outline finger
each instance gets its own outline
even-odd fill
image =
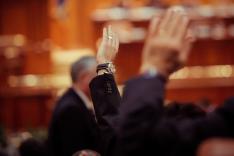
[[[115,42],[114,46],[115,52],[116,54],[118,52],[119,44],[119,42],[117,34],[115,32]]]
[[[116,36],[116,42],[115,46],[117,53],[119,50],[119,46],[120,42],[119,44],[119,39],[117,35]]]
[[[180,22],[182,18],[182,14],[180,12],[176,11],[174,11],[173,15],[173,19],[171,20],[169,24],[170,26],[168,28],[168,34],[173,37],[173,35],[175,35],[178,28],[180,24],[179,22]]]
[[[181,41],[184,39],[186,34],[188,30],[189,20],[187,16],[182,16],[181,20],[180,25],[177,30],[175,35],[175,39],[176,38]]]
[[[111,46],[112,44],[113,38],[113,34],[111,26],[109,24],[108,29],[108,46]]]
[[[111,46],[114,52],[116,52],[115,46],[116,44],[116,39],[117,37],[115,32],[112,32],[113,36],[112,34],[113,38],[112,41],[112,45]]]
[[[112,46],[114,53],[116,50],[115,46],[116,44],[116,34],[117,33],[113,32],[113,39]]]
[[[157,32],[159,27],[160,17],[159,15],[155,15],[152,19],[150,23],[149,28],[148,39],[153,37],[156,33]]]
[[[103,29],[103,42],[106,43],[108,42],[108,35],[107,28],[105,26]]]
[[[110,48],[111,48],[110,51],[110,52],[114,54],[115,53],[116,53],[115,45],[116,43],[116,34],[117,33],[113,32],[112,28],[111,31],[112,36]]]
[[[107,32],[107,38],[109,41],[109,33],[110,35],[109,28],[110,30],[109,26],[109,24],[106,28]]]
[[[146,42],[143,49],[142,57],[142,61],[143,65],[145,61],[147,58],[149,49],[148,51],[148,49],[150,40],[157,34],[159,27],[159,25],[161,17],[157,15],[154,15],[150,23],[149,28],[148,36],[146,40]]]
[[[108,28],[108,36],[112,36],[113,35],[112,30],[112,26],[110,25],[109,24],[107,30]]]
[[[164,30],[166,34],[167,28],[171,25],[169,25],[171,20],[173,19],[173,10],[172,9],[168,9],[163,17],[159,26],[159,31],[158,32],[159,34],[161,30]]]
[[[99,46],[97,56],[101,56],[104,55],[105,49],[106,44],[108,43],[107,28],[105,26],[103,29],[103,35],[102,40]]]

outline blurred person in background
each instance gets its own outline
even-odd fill
[[[71,69],[71,78],[73,83],[71,87],[62,95],[58,101],[54,110],[51,123],[49,128],[48,145],[49,156],[70,156],[76,152],[76,151],[88,149],[96,151],[103,156],[108,155],[109,146],[110,146],[113,139],[112,132],[108,130],[108,125],[101,121],[97,122],[96,119],[99,114],[95,114],[94,108],[90,98],[89,88],[89,84],[92,78],[96,76],[96,65],[97,65],[95,57],[89,56],[80,59],[72,64]],[[116,35],[112,31],[110,27],[107,32],[112,34],[112,42],[105,42],[105,44],[101,44],[99,48],[100,53],[106,52],[115,53],[118,51],[118,40],[116,40]],[[104,41],[108,40],[104,35],[103,39]]]
[[[0,156],[8,156],[6,153],[6,152],[0,150]]]
[[[50,155],[60,156],[64,156],[71,155],[78,150],[89,148],[92,149],[97,150],[97,137],[98,135],[95,118],[94,117],[92,104],[89,99],[89,92],[87,87],[91,79],[95,76],[95,72],[96,62],[94,58],[90,56],[79,59],[71,65],[71,71],[72,86],[62,95],[58,101],[54,110],[52,118],[49,129],[48,139],[49,149]]]
[[[6,151],[7,146],[8,146],[7,142],[7,138],[5,132],[5,131],[2,125],[0,123],[0,156],[8,156],[7,152]]]
[[[172,118],[180,120],[184,118],[189,118],[196,119],[194,118],[204,117],[206,115],[206,111],[202,109],[203,108],[199,107],[200,106],[193,103],[181,103],[174,102],[167,104],[165,107],[164,113],[168,118],[172,117]]]

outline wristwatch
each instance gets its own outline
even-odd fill
[[[99,71],[104,71],[101,73],[105,74],[103,73],[110,74],[114,74],[116,70],[114,64],[111,62],[107,62],[109,63],[100,64],[97,66],[97,70],[96,71],[98,75],[99,73]]]

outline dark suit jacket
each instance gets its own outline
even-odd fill
[[[114,150],[116,142],[116,130],[118,129],[119,123],[119,107],[121,99],[117,86],[114,79],[113,75],[109,74],[103,74],[105,75],[98,76],[93,79],[90,84],[91,97],[92,97],[93,102],[97,119],[98,124],[102,133],[103,142],[106,142],[100,146],[106,150],[107,156],[109,156],[113,155]]]
[[[95,151],[103,153],[102,149],[100,149],[101,135],[100,130],[97,124],[93,115],[87,108],[81,99],[71,87],[64,94],[58,101],[54,110],[51,123],[49,129],[48,144],[50,156],[70,156],[78,150],[87,149],[95,150]]]
[[[117,144],[115,154],[117,156],[131,156],[154,155],[164,156],[183,155],[194,155],[197,147],[203,140],[213,137],[234,137],[233,119],[234,115],[234,99],[228,101],[223,106],[212,113],[204,117],[194,119],[189,119],[185,118],[180,120],[169,118],[164,116],[163,99],[164,101],[164,93],[166,81],[159,76],[153,77],[141,76],[133,79],[127,82],[126,85],[122,101],[120,102],[120,98],[115,86],[115,82],[113,76],[109,75],[102,75],[97,78],[95,83],[91,83],[91,87],[92,97],[95,105],[95,109],[99,111],[99,115],[104,117],[110,116],[107,110],[112,110],[115,114],[114,120],[108,120],[111,118],[105,118],[104,121],[106,121],[110,131],[114,132],[117,137]],[[119,103],[121,104],[118,111]]]

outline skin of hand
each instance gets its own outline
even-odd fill
[[[112,30],[111,26],[108,26],[103,28],[103,35],[101,43],[98,49],[97,56],[97,63],[100,64],[111,62],[113,61],[118,51],[119,47],[119,40],[116,33]]]
[[[144,47],[143,52],[142,61],[141,72],[145,72],[151,68],[155,68],[159,73],[167,78],[170,74],[174,72],[180,68],[184,65],[188,58],[189,52],[192,45],[193,37],[189,31],[188,27],[189,25],[189,19],[184,10],[176,8],[171,8],[166,11],[163,17],[158,16],[154,16],[151,22],[149,29],[149,34]]]

